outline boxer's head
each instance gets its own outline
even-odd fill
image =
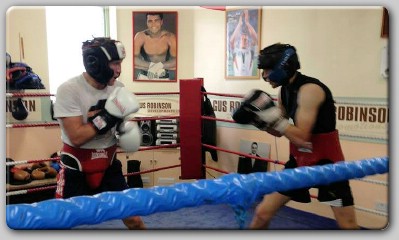
[[[295,47],[288,44],[277,43],[267,47],[261,50],[258,57],[258,69],[264,70],[267,74],[263,78],[268,80],[278,86],[284,85],[288,84],[288,80],[293,76],[298,69],[300,69],[300,65],[296,51]]]
[[[96,38],[83,42],[82,48],[83,54],[83,60],[86,72],[98,82],[102,84],[106,84],[110,81],[114,74],[114,72],[109,66],[110,61],[123,60],[126,55],[124,46],[121,42],[117,41],[107,38],[102,37],[100,38]]]

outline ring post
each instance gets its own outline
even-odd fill
[[[203,178],[202,173],[202,160],[201,162],[202,146],[201,140],[202,134],[202,128],[201,109],[202,99],[201,88],[203,85],[203,78],[197,78],[195,79],[180,79],[180,129],[181,175],[181,179],[198,179]]]

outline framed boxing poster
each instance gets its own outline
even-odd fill
[[[381,37],[384,38],[389,38],[389,16],[388,11],[384,6],[383,11],[382,23],[381,30]]]
[[[225,60],[225,79],[259,79],[259,72],[257,68],[257,61],[260,45],[260,38],[261,34],[260,30],[261,20],[261,8],[245,8],[241,9],[226,9],[225,19],[226,23],[225,40],[226,51]]]
[[[133,11],[132,15],[133,27],[133,81],[154,82],[177,82],[177,73],[178,49],[177,41],[178,37],[177,28],[178,16],[177,11]]]
[[[238,161],[237,169],[237,173],[243,174],[247,174],[257,172],[267,172],[269,168],[268,166],[268,162],[263,160],[257,159],[258,158],[270,158],[270,152],[271,146],[270,144],[256,141],[252,141],[241,139],[240,142],[240,152],[248,155],[246,156],[239,156]],[[257,158],[252,158],[256,156]]]

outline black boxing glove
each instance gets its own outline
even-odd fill
[[[118,123],[122,121],[122,119],[121,119],[110,114],[109,114],[107,110],[103,109],[96,114],[88,119],[88,120],[94,127],[99,135],[105,134],[108,131]]]
[[[17,120],[21,121],[26,119],[28,115],[28,111],[24,104],[22,99],[20,98],[18,98],[15,102],[14,109],[12,111],[12,116]]]
[[[238,109],[233,113],[232,117],[234,121],[240,124],[252,124],[258,128],[263,130],[267,125],[267,123],[258,118],[257,112],[259,112],[270,108],[275,107],[272,97],[267,93],[261,90],[257,90],[253,90],[244,97],[243,101]]]

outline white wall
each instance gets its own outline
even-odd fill
[[[46,22],[45,7],[10,7],[7,12],[6,17],[6,50],[12,57],[12,62],[24,62],[31,66],[34,72],[40,76],[44,85],[48,90],[48,60],[46,28],[45,29]],[[22,58],[22,49],[20,46],[20,42],[19,37],[23,38],[24,47],[23,48],[24,58]]]
[[[293,44],[297,49],[302,67],[300,71],[305,74],[318,78],[329,86],[336,97],[355,97],[388,98],[388,80],[381,77],[380,72],[381,49],[388,44],[388,40],[380,37],[382,18],[382,7],[360,7],[356,8],[346,7],[315,8],[309,7],[262,7],[261,36],[261,48],[279,42]],[[217,92],[242,94],[254,88],[260,88],[272,94],[277,93],[277,89],[273,89],[261,80],[225,80],[224,75],[224,61],[225,46],[224,42],[225,20],[225,12],[198,8],[194,15],[195,41],[195,48],[194,75],[204,77],[207,90]]]

